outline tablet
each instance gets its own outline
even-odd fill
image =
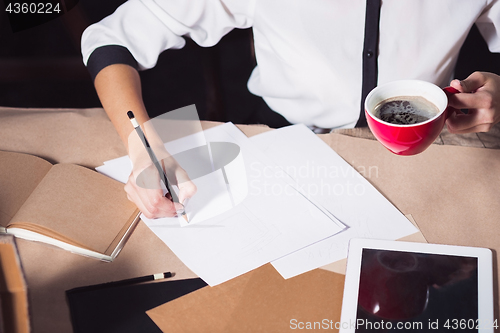
[[[341,333],[356,332],[493,332],[497,325],[493,312],[493,278],[491,250],[482,248],[364,239],[351,239],[349,247],[341,319],[337,326]]]

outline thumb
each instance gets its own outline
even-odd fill
[[[486,77],[481,73],[479,72],[475,72],[470,75],[470,76],[463,80],[459,82],[461,87],[460,91],[466,93],[472,93],[479,89],[480,88],[485,85],[486,81]],[[453,83],[458,80],[452,80]]]
[[[179,203],[174,203],[174,207],[178,215],[179,214],[185,212],[185,206],[183,204]]]

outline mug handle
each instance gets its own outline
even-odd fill
[[[443,88],[443,90],[446,94],[448,96],[458,93],[460,91],[450,86],[447,87]],[[446,112],[446,114],[445,118],[448,119],[451,115],[457,111],[459,111],[455,108],[453,108],[448,106],[445,112]]]

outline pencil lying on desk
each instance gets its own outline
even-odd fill
[[[88,286],[79,287],[73,289],[73,291],[82,290],[88,291],[93,290],[99,290],[108,288],[113,287],[125,286],[139,283],[164,279],[173,277],[176,273],[166,272],[165,273],[161,273],[145,276],[116,281],[109,282]]]
[[[163,182],[167,190],[170,194],[173,202],[175,203],[179,203],[179,199],[177,195],[170,185],[166,175],[151,147],[147,139],[135,117],[132,111],[128,111],[127,114],[130,120],[141,140],[145,147]],[[182,210],[178,210],[177,214],[183,217],[187,223],[189,221],[184,209]]]

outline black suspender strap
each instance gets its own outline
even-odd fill
[[[356,127],[363,127],[367,126],[366,118],[364,110],[364,102],[366,97],[371,90],[377,86],[378,69],[377,62],[378,50],[379,28],[380,14],[381,0],[366,0],[366,6],[365,29],[363,53],[363,67],[362,88],[361,105],[360,116],[356,124]]]

